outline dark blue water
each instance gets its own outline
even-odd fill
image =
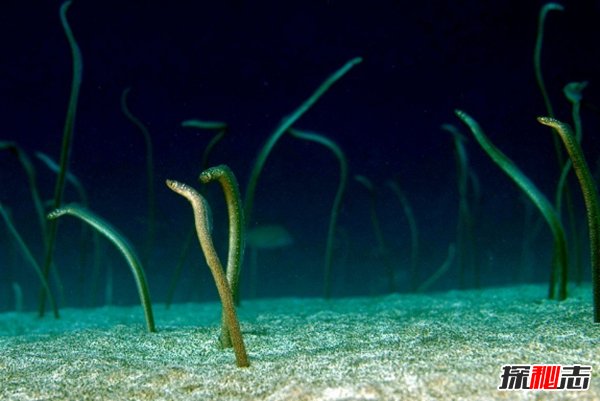
[[[69,169],[82,183],[89,195],[89,207],[121,230],[144,261],[151,292],[155,301],[163,301],[192,223],[191,207],[163,184],[168,177],[196,185],[203,152],[211,134],[181,127],[181,121],[192,118],[227,122],[230,131],[210,155],[210,164],[227,164],[235,171],[243,194],[258,151],[283,118],[295,110],[329,75],[355,56],[364,59],[335,84],[294,126],[322,134],[337,142],[348,158],[350,177],[339,217],[333,262],[332,296],[382,294],[389,290],[386,264],[394,270],[396,291],[410,291],[410,232],[400,204],[384,182],[395,178],[412,205],[419,230],[420,249],[417,282],[423,281],[437,270],[446,257],[448,245],[457,241],[459,196],[453,137],[439,128],[442,123],[453,123],[464,132],[470,170],[478,177],[480,197],[471,194],[472,240],[461,249],[468,258],[461,276],[458,259],[431,289],[452,289],[549,280],[553,241],[544,221],[536,232],[537,210],[526,220],[528,205],[515,185],[495,166],[452,112],[459,107],[478,120],[492,140],[553,200],[559,173],[550,131],[536,123],[535,116],[547,114],[533,74],[533,53],[540,2],[504,1],[421,2],[273,1],[172,2],[160,1],[74,1],[67,17],[83,54],[84,68]],[[38,150],[58,161],[71,80],[70,51],[59,21],[60,2],[7,1],[0,16],[0,108],[2,115],[0,139],[15,141],[33,160],[43,201],[52,200],[56,175],[33,156]],[[284,135],[277,143],[258,182],[253,215],[247,225],[283,224],[295,240],[286,248],[258,251],[258,297],[323,295],[323,261],[329,215],[339,175],[337,162],[325,148]],[[583,146],[592,170],[596,170],[600,144],[597,37],[600,5],[597,1],[568,1],[564,11],[548,14],[542,57],[544,77],[557,117],[571,123],[571,107],[562,94],[562,86],[571,81],[589,81],[581,111],[584,133]],[[81,238],[81,223],[67,216],[59,224],[55,255],[57,269],[64,285],[63,306],[103,305],[109,265],[113,271],[113,302],[121,305],[138,302],[131,272],[113,246],[103,240],[100,274],[94,285],[91,275],[94,249],[88,232]],[[43,259],[43,245],[25,174],[10,151],[0,153],[0,203],[10,209],[16,226],[40,263]],[[36,307],[39,282],[4,228],[0,232],[0,310],[13,309],[12,282],[22,286],[25,308]],[[198,247],[194,242],[175,293],[175,301],[214,300],[217,294]],[[141,134],[120,112],[120,93],[129,86],[129,109],[147,126],[153,142],[156,232],[150,251],[145,238],[149,226],[145,145]],[[214,211],[214,239],[225,263],[227,239],[226,211],[220,189],[212,183],[205,193]],[[375,185],[377,214],[385,244],[383,251],[372,228],[369,192],[352,178],[356,173],[370,178]],[[571,184],[578,235],[585,239],[584,209],[575,180]],[[589,280],[587,241],[582,241],[583,280]],[[250,294],[247,262],[242,277],[242,294]],[[67,184],[65,202],[79,201],[77,192]]]

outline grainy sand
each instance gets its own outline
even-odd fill
[[[600,400],[600,327],[591,323],[591,288],[572,289],[569,300],[561,302],[544,300],[546,287],[534,285],[476,291],[456,291],[427,295],[395,295],[372,298],[356,298],[327,301],[316,299],[276,299],[245,302],[239,312],[251,363],[251,368],[236,368],[232,350],[218,349],[217,340],[221,307],[217,303],[176,305],[167,311],[162,304],[155,305],[158,333],[146,333],[141,307],[111,307],[95,309],[65,309],[59,321],[48,317],[40,320],[32,313],[0,313],[0,400],[214,400],[484,400],[497,399],[526,400],[547,399]],[[593,375],[590,390],[583,392],[501,392],[497,390],[502,364],[533,364],[537,363],[593,365]]]

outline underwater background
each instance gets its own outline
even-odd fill
[[[228,132],[211,153],[209,165],[228,164],[235,173],[244,193],[255,156],[282,119],[296,109],[331,73],[356,56],[364,59],[343,77],[293,126],[325,135],[335,141],[347,155],[350,176],[337,226],[333,263],[332,297],[385,294],[389,291],[386,264],[394,266],[394,292],[411,292],[410,262],[411,236],[402,206],[385,182],[395,179],[411,204],[419,231],[418,283],[423,282],[442,266],[459,227],[459,189],[454,137],[439,126],[450,122],[463,132],[469,167],[480,186],[470,193],[472,241],[456,250],[469,258],[457,258],[430,290],[460,289],[548,282],[553,242],[548,228],[518,188],[494,165],[453,113],[458,107],[477,119],[488,135],[552,200],[560,172],[549,129],[536,122],[535,117],[547,114],[534,76],[533,59],[539,9],[545,3],[536,1],[453,2],[355,1],[73,1],[67,17],[81,49],[84,67],[69,168],[86,190],[90,208],[116,226],[129,239],[144,262],[153,302],[164,302],[193,221],[190,205],[163,185],[168,178],[197,186],[203,152],[214,133],[181,127],[183,120],[195,119],[227,122]],[[249,228],[273,224],[284,226],[294,240],[280,248],[257,250],[256,289],[249,289],[248,248],[242,276],[242,297],[319,297],[323,295],[323,260],[330,212],[339,177],[338,163],[330,152],[319,145],[284,135],[274,148],[259,179]],[[56,176],[34,153],[42,152],[58,162],[71,81],[71,53],[59,20],[59,1],[5,1],[0,16],[0,108],[2,115],[0,141],[14,141],[33,159],[42,200],[52,200]],[[582,100],[583,149],[593,172],[600,173],[600,93],[597,80],[599,68],[600,1],[561,1],[565,11],[548,13],[542,55],[542,71],[557,118],[571,123],[571,105],[562,94],[562,87],[572,81],[589,81]],[[130,270],[113,246],[102,238],[98,276],[93,278],[94,247],[91,234],[74,218],[60,219],[54,256],[62,284],[61,307],[137,304],[138,300]],[[25,173],[13,153],[0,152],[0,200],[39,262],[43,260],[43,243]],[[13,282],[21,285],[25,310],[37,308],[39,281],[3,226],[0,230],[0,311],[14,310]],[[173,297],[175,302],[216,300],[216,290],[196,242],[192,243]],[[129,110],[146,125],[153,143],[156,230],[150,243],[145,143],[142,134],[121,111],[120,98],[127,87]],[[213,236],[224,260],[227,246],[227,214],[220,187],[213,183],[204,190],[213,212]],[[569,282],[590,281],[585,215],[579,188],[573,179],[571,189],[581,244],[581,276],[573,266]],[[375,185],[377,214],[385,247],[379,242],[372,225],[371,195],[353,176],[367,176]],[[81,201],[75,188],[67,183],[64,203]],[[570,242],[571,266],[577,262]]]

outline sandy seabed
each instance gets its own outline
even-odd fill
[[[592,324],[591,287],[572,288],[570,299],[562,302],[545,300],[546,286],[529,285],[514,287],[417,295],[398,294],[379,297],[326,300],[293,298],[245,301],[239,311],[242,328],[251,363],[250,368],[237,368],[232,350],[219,348],[217,340],[220,327],[220,307],[218,303],[173,305],[168,311],[161,303],[154,306],[158,333],[146,333],[141,307],[107,307],[95,309],[63,309],[61,319],[38,319],[34,313],[0,313],[0,400],[297,400],[556,400],[600,400],[600,325]],[[508,364],[542,364],[591,365],[593,370],[589,391],[498,391],[502,366]]]

